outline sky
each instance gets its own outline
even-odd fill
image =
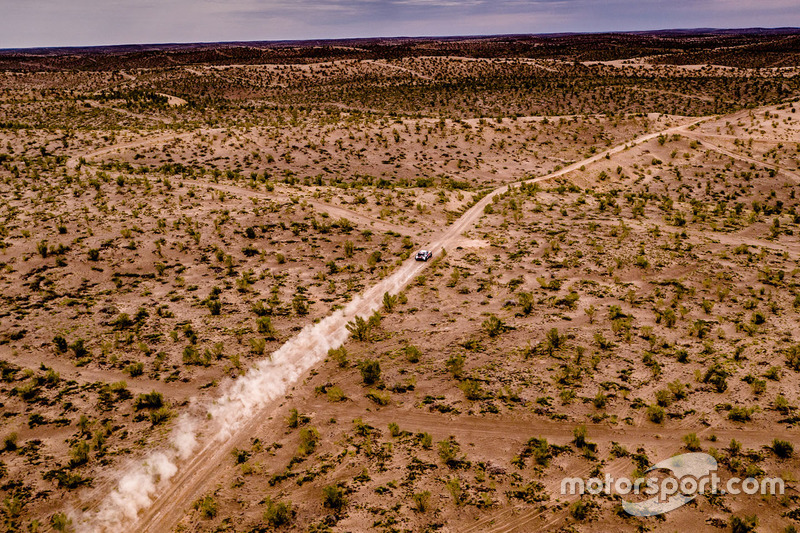
[[[728,28],[800,26],[800,1],[796,0],[627,0],[138,0],[0,0],[0,48],[237,41],[256,41],[372,37],[472,35],[622,31],[703,27]]]

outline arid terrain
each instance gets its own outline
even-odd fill
[[[0,51],[0,511],[5,531],[258,532],[418,532],[797,531],[800,519],[800,293],[800,32],[767,31],[319,42]],[[641,476],[652,464],[686,452],[705,452],[717,459],[720,477],[781,478],[783,495],[706,494],[667,514],[637,518],[624,512],[620,495],[561,495],[563,477]],[[413,261],[418,249],[434,250],[429,262]]]

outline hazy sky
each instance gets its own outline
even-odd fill
[[[0,0],[0,48],[113,44],[302,39],[382,36],[427,36],[602,31],[711,27],[722,28],[800,26],[800,1],[796,0],[610,0],[139,0]]]

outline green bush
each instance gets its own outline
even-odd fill
[[[296,428],[305,424],[310,421],[309,417],[300,414],[296,408],[292,408],[289,413],[289,415],[286,420],[288,427],[292,428]]]
[[[16,432],[12,432],[3,438],[3,446],[2,451],[13,451],[17,450],[18,446],[17,442],[18,440],[18,435]]]
[[[298,449],[298,455],[303,456],[307,456],[314,452],[318,443],[320,438],[319,433],[314,427],[300,429],[300,443]]]
[[[480,400],[484,398],[484,394],[479,382],[471,379],[467,379],[459,384],[459,387],[465,395],[468,400],[475,401]]]
[[[464,462],[464,458],[459,456],[460,454],[460,447],[452,435],[449,439],[438,442],[438,453],[440,458],[445,464],[451,468],[458,468]]]
[[[391,397],[388,391],[380,391],[373,389],[371,389],[367,392],[366,397],[378,405],[382,406],[389,405]]]
[[[661,424],[663,422],[665,415],[665,411],[661,406],[657,405],[649,405],[647,411],[647,416],[649,420],[657,424]]]
[[[294,516],[294,511],[290,502],[273,502],[271,498],[266,498],[266,509],[263,514],[263,519],[271,528],[278,528],[290,524]]]
[[[164,404],[163,396],[161,392],[153,391],[152,392],[138,395],[134,401],[133,406],[135,410],[150,409],[156,409],[161,408]]]
[[[164,406],[155,410],[150,413],[150,421],[153,426],[157,426],[166,422],[172,417],[172,413],[168,407]]]
[[[421,351],[416,346],[412,345],[407,345],[404,349],[405,354],[408,361],[412,363],[416,363],[419,362],[421,355]]]
[[[758,520],[756,515],[746,515],[744,518],[733,516],[730,520],[731,529],[732,533],[749,533],[754,532],[758,524]]]
[[[333,348],[329,349],[328,353],[328,357],[334,360],[340,368],[346,367],[348,363],[348,354],[346,348],[342,346],[338,348]]]
[[[570,513],[574,519],[579,521],[583,521],[587,519],[591,511],[591,507],[586,501],[580,500],[574,503],[570,508]]]
[[[211,315],[216,316],[220,315],[221,310],[222,306],[222,302],[218,299],[209,299],[206,303]]]
[[[463,374],[465,362],[465,358],[463,354],[454,354],[446,361],[445,365],[447,370],[452,374],[455,379],[460,379]]]
[[[375,360],[364,360],[359,365],[360,370],[364,384],[371,385],[376,383],[380,380],[381,370],[379,361]]]
[[[68,346],[67,342],[63,336],[58,335],[53,338],[53,343],[57,352],[61,354],[66,353]]]
[[[783,459],[790,458],[793,454],[793,446],[790,442],[778,439],[774,439],[771,448],[775,455]]]
[[[257,330],[259,334],[263,335],[266,340],[278,340],[277,332],[271,321],[271,318],[268,316],[261,316],[256,320],[257,326]]]
[[[212,519],[217,515],[218,509],[217,503],[213,497],[209,495],[202,498],[196,501],[193,505],[194,509],[199,511],[202,518],[207,519]]]
[[[391,313],[396,306],[398,302],[398,297],[395,295],[390,295],[387,291],[383,297],[383,308],[387,313]]]
[[[733,421],[740,422],[746,422],[751,420],[751,416],[754,411],[755,410],[751,408],[734,406],[728,413],[728,419]]]
[[[54,530],[65,533],[74,531],[72,521],[66,514],[62,512],[58,512],[53,515],[50,520],[50,523]]]
[[[414,511],[420,513],[424,513],[428,511],[430,507],[430,499],[431,493],[428,491],[424,491],[422,492],[413,494],[412,497],[414,503],[413,507]]]
[[[340,511],[346,507],[347,503],[344,489],[336,485],[332,485],[323,487],[323,503],[324,507],[329,508],[335,511]]]
[[[694,452],[701,450],[701,446],[700,441],[695,432],[684,436],[683,440],[688,450]]]
[[[508,326],[499,318],[496,315],[492,314],[481,324],[483,328],[490,337],[494,337],[498,336],[508,330],[513,328]]]

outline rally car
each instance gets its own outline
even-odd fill
[[[415,258],[418,261],[425,261],[427,262],[432,256],[433,255],[431,251],[423,250],[421,250],[416,253]]]

